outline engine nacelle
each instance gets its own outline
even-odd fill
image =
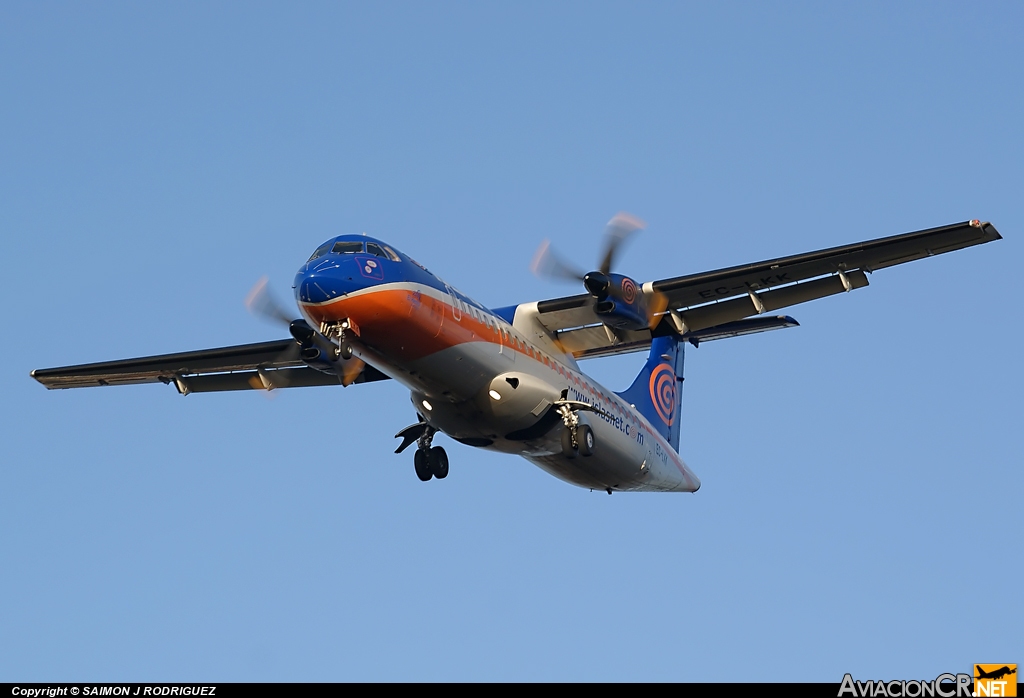
[[[333,374],[339,373],[338,361],[339,357],[339,352],[336,345],[311,327],[303,320],[294,320],[290,326],[290,332],[300,346],[299,356],[308,366],[324,373]]]
[[[587,274],[584,281],[585,285],[597,301],[594,310],[604,324],[615,329],[626,330],[638,330],[647,328],[650,321],[647,304],[642,290],[634,280],[624,275],[610,273],[592,272]]]

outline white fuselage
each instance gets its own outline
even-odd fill
[[[348,336],[356,357],[410,388],[413,406],[429,424],[462,443],[521,456],[560,479],[585,488],[630,491],[696,491],[701,483],[679,456],[637,410],[579,370],[573,358],[561,352],[546,331],[533,319],[535,307],[519,306],[513,325],[452,289],[448,293],[424,284],[401,282],[367,287],[320,304],[302,303],[302,312],[312,324],[349,319],[355,331]],[[564,395],[567,399],[588,403],[602,412],[581,411],[579,420],[593,428],[596,446],[589,457],[566,458],[561,449],[561,419],[550,407]]]

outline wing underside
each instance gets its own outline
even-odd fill
[[[31,376],[49,389],[55,389],[151,383],[174,384],[181,393],[230,391],[251,389],[266,390],[278,388],[349,384],[384,380],[388,376],[355,359],[351,360],[349,375],[328,374],[309,367],[299,358],[299,347],[292,338],[274,341],[171,354],[54,368],[33,370]]]
[[[594,311],[594,298],[586,294],[538,302],[536,318],[566,350],[578,359],[639,351],[649,346],[652,336],[673,332],[697,342],[796,325],[795,321],[784,316],[769,317],[765,314],[798,304],[868,286],[867,274],[880,269],[1000,239],[999,232],[990,224],[975,220],[962,223],[702,273],[648,282],[643,287],[645,294],[661,296],[666,310],[652,330],[624,332],[607,329]]]

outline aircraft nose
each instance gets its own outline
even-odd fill
[[[313,272],[302,276],[298,281],[296,288],[297,295],[300,302],[311,303],[321,303],[338,296],[339,294],[333,290],[328,280],[323,275],[319,276]]]
[[[342,260],[327,259],[314,266],[308,264],[297,272],[293,286],[298,303],[310,304],[327,302],[357,291],[366,286],[366,273],[361,274],[353,255],[347,255]]]

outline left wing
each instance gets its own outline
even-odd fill
[[[667,310],[652,330],[613,332],[605,327],[593,310],[595,298],[586,294],[538,302],[536,318],[567,351],[580,358],[638,351],[649,346],[652,336],[674,332],[694,341],[791,326],[782,318],[752,318],[772,311],[868,285],[867,274],[879,269],[1000,239],[1000,234],[991,224],[974,220],[961,223],[739,266],[644,283],[644,294],[661,296]],[[739,332],[721,334],[717,329],[727,325]]]
[[[30,375],[49,389],[56,389],[148,383],[174,384],[182,394],[253,389],[269,390],[277,388],[328,385],[344,385],[385,380],[388,376],[354,358],[344,363],[344,375],[327,374],[309,367],[299,358],[299,347],[293,338],[275,341],[64,367],[33,370]]]

